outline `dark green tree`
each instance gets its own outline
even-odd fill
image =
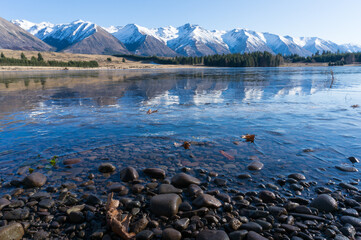
[[[5,58],[5,56],[3,52],[1,52],[1,58]]]
[[[27,60],[27,59],[24,53],[22,51],[21,56],[21,60]]]
[[[36,59],[40,62],[44,61],[44,59],[42,55],[40,54],[42,53],[38,53],[38,58]]]

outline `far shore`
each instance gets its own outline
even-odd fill
[[[184,68],[210,68],[212,67],[197,65],[174,65],[156,64],[147,62],[126,60],[123,61],[123,57],[116,57],[109,55],[102,55],[80,54],[63,53],[53,52],[41,52],[45,60],[70,61],[97,61],[100,66],[96,68],[62,67],[55,67],[33,66],[0,66],[0,72],[13,71],[60,71],[67,70],[72,71],[77,70],[116,70],[139,69],[161,69]],[[3,52],[6,57],[16,58],[20,58],[21,53],[24,53],[29,60],[33,56],[37,56],[38,51],[28,51],[16,50],[0,49],[0,52]],[[318,67],[322,66],[324,67],[328,66],[328,63],[285,63],[278,67]],[[361,63],[351,64],[345,66],[361,66]]]

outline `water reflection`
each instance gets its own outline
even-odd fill
[[[312,163],[315,171],[323,165],[330,166],[335,162],[340,163],[350,155],[361,155],[360,110],[350,108],[351,104],[361,104],[361,67],[343,67],[334,69],[336,80],[332,89],[328,88],[331,80],[329,68],[268,68],[153,70],[52,72],[0,73],[0,162],[14,165],[26,162],[39,154],[45,157],[75,153],[103,146],[110,146],[133,141],[141,145],[147,140],[138,143],[139,139],[158,139],[160,145],[172,145],[175,141],[192,140],[213,142],[218,148],[210,148],[204,152],[204,156],[217,156],[219,150],[229,150],[238,156],[238,161],[253,155],[260,157],[286,171],[296,164]],[[257,137],[256,144],[237,147],[231,142],[240,140],[240,134],[255,133]],[[148,115],[144,113],[150,108],[159,110],[157,114]],[[306,147],[315,150],[307,153],[303,152]],[[278,169],[269,170],[277,173]]]

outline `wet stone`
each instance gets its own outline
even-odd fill
[[[202,182],[200,180],[192,176],[185,173],[178,173],[180,174],[176,174],[171,180],[172,185],[173,185],[176,187],[183,188],[187,187],[191,184],[195,184],[198,185]]]
[[[259,233],[262,232],[262,228],[261,225],[257,224],[259,223],[252,222],[248,222],[248,223],[243,224],[240,228],[245,230],[257,232]]]
[[[249,170],[254,171],[258,171],[262,169],[264,165],[263,163],[257,160],[255,160],[251,162],[247,167]]]
[[[152,178],[159,179],[164,179],[166,175],[165,171],[163,169],[157,168],[147,168],[142,171],[148,176]]]
[[[72,158],[74,159],[65,159],[63,162],[64,165],[71,165],[76,164],[81,162],[81,159],[77,158]]]
[[[262,201],[266,203],[273,202],[276,198],[275,194],[273,192],[266,190],[262,190],[264,191],[259,192],[258,197],[263,200]]]
[[[249,231],[251,232],[248,232],[247,236],[247,240],[268,240],[268,239],[257,233],[253,231]]]
[[[228,224],[229,224],[230,228],[234,231],[238,230],[241,226],[242,225],[242,221],[241,223],[238,219],[234,218],[230,220]]]
[[[104,173],[110,173],[115,171],[116,169],[116,167],[110,163],[102,163],[98,168],[99,172]]]
[[[247,237],[248,231],[246,230],[241,230],[239,231],[235,231],[230,233],[229,236],[230,240],[241,240],[245,239],[246,235]]]
[[[216,178],[214,181],[215,184],[220,187],[228,185],[227,184],[227,180],[219,178]]]
[[[109,186],[109,191],[112,192],[120,192],[124,190],[125,188],[125,186],[119,183],[116,183]]]
[[[23,183],[26,186],[31,188],[35,187],[39,187],[43,186],[46,183],[47,179],[45,175],[41,173],[37,172],[34,172],[24,178]]]
[[[147,226],[149,222],[145,216],[143,216],[143,217],[131,225],[131,231],[137,234],[138,233],[144,230]]]
[[[346,224],[346,223],[350,224],[356,228],[361,228],[361,219],[359,218],[354,217],[350,216],[342,216],[341,219],[342,222]]]
[[[38,203],[39,207],[48,209],[52,207],[55,203],[53,200],[49,199],[44,199],[42,200]]]
[[[350,184],[341,182],[339,185],[341,187],[345,189],[358,191],[358,188]]]
[[[341,165],[339,166],[335,166],[335,168],[341,171],[348,172],[355,172],[359,171],[354,167],[350,166]]]
[[[10,201],[9,200],[5,198],[1,198],[0,201],[0,210],[2,210],[2,209],[10,204]]]
[[[23,220],[29,217],[29,213],[30,213],[28,209],[27,208],[21,209],[19,209],[21,208],[10,211],[7,211],[3,213],[3,219],[8,220]]]
[[[0,239],[3,240],[18,240],[22,239],[24,234],[24,230],[23,226],[19,223],[13,223],[8,225],[7,225],[0,228]]]
[[[159,216],[166,216],[168,217],[176,215],[178,213],[179,205],[180,205],[182,201],[180,197],[176,194],[171,193],[173,194],[165,194],[157,195],[151,198],[150,203],[150,210],[155,214]]]
[[[69,219],[71,223],[79,224],[80,223],[84,222],[85,218],[84,219],[84,214],[82,212],[74,211],[69,214]]]
[[[325,194],[322,194],[318,196],[311,202],[310,206],[318,209],[319,211],[324,212],[333,212],[337,210],[338,209],[338,205],[336,200],[329,195]]]
[[[37,231],[34,235],[34,240],[43,240],[48,238],[49,234],[49,233],[43,230],[39,230],[41,231]]]
[[[180,240],[182,237],[181,233],[178,231],[172,228],[167,228],[163,230],[162,236],[162,240]]]
[[[303,174],[298,173],[295,173],[291,174],[287,177],[290,178],[294,179],[298,181],[303,180],[307,179],[306,178]]]
[[[203,193],[203,191],[198,185],[192,184],[190,186],[189,184],[188,191],[190,196],[193,197]]]
[[[346,209],[342,211],[342,214],[345,215],[356,217],[360,216],[359,215],[358,211],[355,209],[349,208],[351,209]]]
[[[207,207],[214,208],[218,208],[222,206],[222,204],[219,200],[212,196],[208,194],[201,194],[191,203],[195,206],[200,208],[201,207]]]
[[[360,162],[358,158],[352,156],[352,157],[347,158],[349,159],[351,163],[359,163]]]
[[[343,234],[344,235],[347,237],[351,238],[349,239],[354,239],[355,233],[356,235],[356,231],[355,228],[350,224],[348,223],[344,225],[340,230]]]
[[[203,230],[197,235],[196,240],[229,240],[229,238],[228,236],[224,231],[220,230]]]
[[[175,187],[173,185],[169,184],[162,184],[160,185],[158,190],[159,194],[175,193],[179,194],[183,192],[183,190]]]
[[[154,235],[154,233],[152,231],[148,230],[144,230],[140,232],[136,235],[136,240],[148,240],[153,239]]]
[[[123,169],[122,169],[120,173],[120,177],[121,181],[126,182],[133,181],[139,178],[139,175],[137,171],[132,167],[128,167]]]
[[[175,227],[176,228],[180,230],[183,230],[187,228],[190,222],[189,218],[184,218],[177,220],[174,225]]]
[[[251,178],[251,175],[249,174],[241,174],[237,176],[239,179],[247,179]]]

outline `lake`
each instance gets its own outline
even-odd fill
[[[0,73],[0,173],[2,177],[16,173],[20,167],[33,168],[46,166],[54,176],[63,171],[61,161],[65,159],[81,159],[76,171],[95,172],[99,163],[106,160],[120,166],[134,166],[140,168],[148,166],[162,166],[172,172],[183,167],[200,168],[218,172],[231,179],[241,173],[250,172],[245,168],[251,160],[258,159],[264,164],[264,169],[256,173],[256,177],[266,179],[295,172],[303,172],[311,180],[327,182],[334,178],[350,181],[357,177],[356,173],[346,173],[336,169],[336,165],[352,166],[347,158],[353,156],[361,158],[361,109],[351,105],[361,104],[361,67],[310,67],[306,68],[214,68],[153,70],[6,72]],[[48,167],[48,159],[58,155],[58,168]],[[256,134],[254,143],[245,141],[240,137],[245,134]],[[179,146],[185,141],[191,142],[190,150]],[[333,70],[335,79],[332,84],[331,70]],[[158,111],[147,115],[149,109]],[[225,151],[226,156],[219,151]]]

